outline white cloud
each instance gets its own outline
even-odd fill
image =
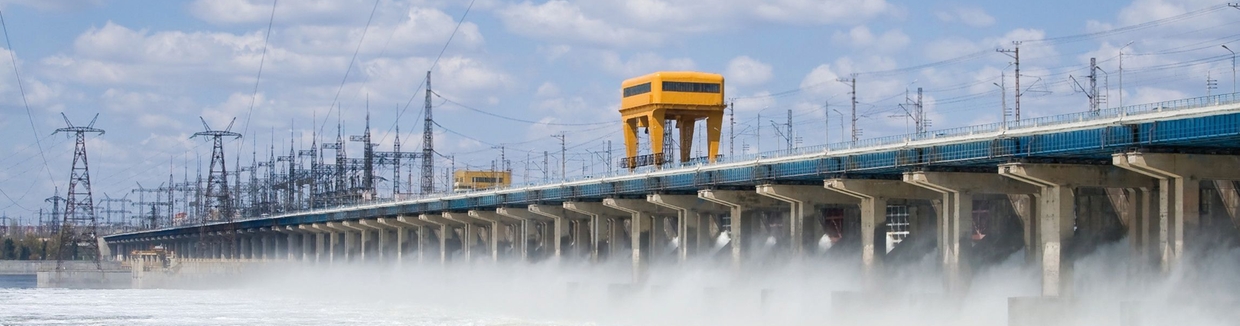
[[[657,71],[671,71],[694,70],[696,65],[692,59],[686,58],[665,58],[653,52],[643,52],[632,55],[627,60],[622,58],[619,54],[609,51],[595,51],[594,55],[585,56],[593,60],[590,64],[595,64],[604,71],[619,77],[628,78],[643,75]]]
[[[834,41],[838,43],[843,43],[858,49],[871,49],[883,52],[889,52],[898,50],[903,48],[910,42],[910,38],[900,30],[896,29],[889,30],[879,35],[875,35],[867,26],[858,26],[853,28],[846,33],[842,32],[836,32],[833,36]]]
[[[303,0],[301,1],[282,1],[277,4],[275,15],[276,24],[312,23],[317,24],[342,24],[347,23],[364,24],[375,2],[366,0]],[[267,23],[272,14],[273,0],[197,0],[188,5],[188,12],[198,18],[214,24],[248,24]],[[380,8],[375,11],[377,16],[392,10],[403,3],[385,1],[380,3]]]
[[[737,97],[734,103],[734,109],[740,112],[749,112],[758,111],[766,108],[775,107],[777,104],[776,98],[772,96],[769,91],[761,91],[748,95]]]
[[[805,0],[774,0],[759,4],[753,10],[755,15],[769,21],[803,24],[855,24],[891,11],[895,8],[883,0],[845,0],[827,1]]]
[[[982,9],[974,7],[959,7],[949,11],[939,11],[934,14],[940,21],[947,22],[959,22],[974,27],[984,27],[993,25],[996,20]]]
[[[769,0],[756,3],[745,0],[728,0],[708,2],[684,0],[640,0],[616,2],[599,1],[571,2],[563,0],[553,0],[539,4],[527,1],[499,8],[498,15],[509,31],[517,34],[559,43],[572,43],[613,48],[658,46],[672,37],[683,37],[690,34],[742,28],[750,25],[768,23],[798,25],[859,24],[884,14],[896,14],[899,9],[883,0]]]
[[[927,44],[924,50],[927,58],[933,61],[941,61],[956,58],[981,51],[992,51],[998,49],[1014,49],[1013,41],[1023,41],[1040,40],[1046,37],[1045,31],[1034,29],[1022,29],[1013,29],[1001,36],[985,38],[975,41],[957,37],[950,37],[933,41]],[[1058,52],[1052,44],[1031,42],[1026,42],[1021,45],[1021,58],[1036,58],[1042,64],[1056,63],[1058,59]],[[991,56],[989,60],[1004,61],[1011,61],[1000,55]]]
[[[1186,4],[1193,3],[1202,3],[1206,1],[1176,1],[1154,0],[1136,0],[1130,5],[1121,10],[1118,16],[1120,26],[1132,25],[1179,15],[1187,12],[1186,8]]]
[[[358,55],[380,55],[391,56],[413,54],[432,55],[437,53],[456,29],[456,35],[452,40],[453,49],[472,49],[481,45],[484,41],[477,25],[471,22],[461,23],[458,30],[455,18],[437,9],[415,7],[403,11],[404,15],[373,24],[367,29],[365,25],[329,25],[311,24],[295,25],[282,29],[272,40],[275,45],[300,53],[340,55],[351,55],[358,45],[359,40],[364,40]],[[365,31],[365,40],[361,39]]]
[[[189,100],[184,98],[175,99],[161,94],[152,92],[130,91],[123,89],[113,88],[109,88],[102,93],[99,99],[102,105],[110,111],[114,113],[126,114],[153,111],[158,111],[166,113],[186,113],[185,109],[191,105]]]
[[[1188,98],[1190,95],[1181,91],[1175,90],[1152,87],[1136,87],[1134,94],[1127,99],[1125,99],[1125,105],[1129,105],[1153,103],[1172,100]]]
[[[822,64],[811,70],[802,80],[799,87],[809,93],[821,95],[836,94],[849,91],[846,86],[838,81],[842,75],[839,71],[830,64]]]
[[[545,82],[539,86],[536,92],[536,96],[541,98],[554,97],[560,95],[560,90],[554,83],[550,82]]]
[[[103,4],[103,0],[0,0],[0,8],[7,8],[13,6],[25,6],[34,8],[38,10],[47,11],[57,11],[83,9],[90,7],[97,7]]]
[[[931,61],[938,61],[945,60],[962,56],[966,54],[973,53],[982,50],[983,46],[965,38],[957,37],[948,37],[929,42],[923,51],[926,58]]]
[[[554,45],[552,46],[540,46],[537,48],[537,52],[546,56],[546,60],[549,62],[555,61],[572,50],[572,47],[568,45]]]
[[[735,83],[744,86],[760,85],[767,82],[773,78],[772,66],[747,56],[740,56],[730,60],[725,71],[728,83]]]
[[[587,15],[577,4],[562,0],[553,0],[537,5],[527,2],[511,5],[499,11],[499,17],[508,29],[515,33],[537,38],[579,42],[596,45],[623,46],[641,43],[659,43],[658,35],[631,28],[617,26]]]

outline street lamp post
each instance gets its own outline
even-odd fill
[[[1232,63],[1233,81],[1232,86],[1233,84],[1233,94],[1236,93],[1236,52],[1235,52],[1228,47],[1225,43],[1222,47],[1232,53]]]
[[[1134,43],[1131,41],[1119,49],[1119,107],[1121,108],[1121,112],[1123,112],[1123,96],[1124,92],[1123,83],[1123,50]]]
[[[1005,80],[1000,80],[1005,84],[995,83],[991,83],[1000,88],[1001,92],[1001,103],[1002,101],[1001,110],[1002,110],[1000,115],[1002,123],[1001,122],[1002,130],[1006,130],[1007,128],[1006,121],[1007,123],[1006,114],[1007,110],[1006,103],[1006,93]]]

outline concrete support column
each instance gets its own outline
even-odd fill
[[[393,218],[377,218],[375,222],[389,229],[391,233],[389,236],[388,242],[386,245],[388,249],[384,256],[398,266],[403,266],[404,254],[407,247],[409,228],[402,224],[397,223]],[[381,231],[388,235],[389,231]]]
[[[304,230],[305,225],[299,225],[292,228],[298,232],[300,241],[299,244],[299,250],[297,254],[299,260],[306,263],[313,262],[315,246],[315,240],[317,233],[315,232]]]
[[[416,224],[410,223],[410,219],[399,216],[396,218],[378,218],[376,222],[394,230],[396,235],[393,245],[394,250],[393,253],[394,257],[392,258],[398,266],[403,266],[405,261],[406,254],[411,246],[408,235],[411,229],[415,230],[421,228],[421,224]]]
[[[239,252],[239,256],[234,258],[239,259],[250,259],[253,253],[252,244],[251,238],[247,235],[248,231],[238,231],[239,235],[237,237]]]
[[[967,260],[965,249],[971,246],[970,240],[973,233],[973,207],[974,195],[986,193],[995,194],[1032,194],[1038,191],[1036,187],[991,173],[925,172],[911,172],[904,174],[903,178],[905,182],[939,193],[942,197],[942,208],[939,213],[939,252],[944,273],[944,285],[948,293],[955,295],[963,295],[967,289],[971,274],[967,266],[962,266]]]
[[[603,229],[602,225],[606,222],[619,219],[624,212],[613,208],[608,207],[598,202],[564,202],[562,205],[565,209],[587,215],[590,220],[590,241],[589,256],[591,262],[598,262],[599,256],[601,239],[603,238]],[[607,235],[609,240],[613,245],[619,240],[613,235]]]
[[[690,195],[649,194],[646,198],[648,202],[671,209],[677,212],[678,225],[677,234],[679,245],[677,252],[678,259],[682,262],[688,261],[690,256],[699,254],[712,243],[707,219],[701,217],[702,214],[709,212],[721,213],[727,210],[727,207]]]
[[[298,243],[300,243],[299,233],[295,231],[289,226],[280,226],[271,228],[281,236],[277,240],[282,249],[278,257],[288,261],[296,261],[300,255],[296,253],[299,249]]]
[[[331,242],[332,250],[332,257],[331,259],[333,264],[340,263],[347,263],[354,257],[353,252],[355,236],[352,229],[346,227],[340,222],[329,222],[325,225],[333,230]]]
[[[520,220],[509,218],[492,211],[472,210],[467,213],[472,218],[489,222],[490,238],[489,249],[492,262],[498,262],[500,259],[500,247],[501,229],[506,226],[510,225],[519,224]],[[512,244],[512,248],[516,248],[516,240],[509,240]]]
[[[1145,249],[1149,243],[1150,225],[1149,193],[1151,189],[1145,188],[1126,189],[1122,188],[1106,188],[1105,190],[1108,198],[1126,231],[1126,237],[1130,246],[1130,253],[1134,262],[1131,266],[1138,269],[1146,259],[1145,253],[1150,251]]]
[[[425,221],[431,224],[438,226],[440,257],[441,265],[446,265],[449,260],[449,253],[447,248],[448,240],[454,234],[454,228],[458,226],[459,222],[452,221],[444,218],[440,215],[423,214],[419,216],[420,220]]]
[[[1040,260],[1042,269],[1042,296],[1071,296],[1072,261],[1064,261],[1062,250],[1072,239],[1076,225],[1073,191],[1078,186],[1136,188],[1151,186],[1152,181],[1148,178],[1110,166],[1053,164],[1012,163],[999,165],[999,174],[1033,185],[1040,188],[1039,202],[1037,208],[1038,218],[1034,219],[1039,241]]]
[[[445,212],[441,214],[443,218],[456,222],[462,226],[462,254],[464,261],[468,264],[473,264],[473,250],[475,245],[482,236],[480,233],[485,231],[490,222],[472,217],[468,212]]]
[[[297,236],[297,234],[290,231],[285,227],[277,227],[273,230],[279,230],[280,238],[278,242],[282,249],[280,253],[280,257],[287,261],[295,261],[297,257],[294,252],[297,250],[297,244],[300,240]]]
[[[1240,157],[1231,155],[1210,155],[1130,152],[1113,155],[1112,162],[1115,166],[1147,176],[1157,180],[1159,188],[1158,248],[1161,268],[1164,273],[1170,273],[1172,266],[1176,265],[1183,255],[1186,238],[1190,238],[1200,230],[1200,185],[1203,180],[1240,180]]]
[[[416,254],[415,256],[418,263],[422,265],[425,261],[426,252],[425,248],[427,243],[427,235],[430,224],[412,216],[407,216],[401,215],[397,217],[397,222],[403,223],[414,227],[416,239]]]
[[[307,225],[293,225],[286,228],[294,233],[295,231],[298,236],[298,248],[297,252],[293,254],[296,258],[295,259],[307,264],[312,261],[312,254],[314,233],[303,229]]]
[[[897,198],[910,199],[931,199],[940,198],[937,193],[901,181],[889,180],[851,179],[833,179],[825,181],[825,188],[858,199],[860,203],[863,274],[868,287],[876,286],[883,257],[887,251],[879,252],[876,248],[877,234],[886,229],[886,212],[888,200]]]
[[[220,240],[209,241],[209,246],[212,247],[212,254],[214,259],[220,260],[224,259],[225,252],[225,248],[228,244],[224,243],[223,236],[224,238],[223,232],[216,232],[214,236],[220,239]]]
[[[573,220],[580,220],[586,218],[566,209],[562,206],[553,206],[532,204],[528,206],[529,212],[552,219],[554,224],[552,232],[553,237],[552,241],[553,247],[553,258],[558,261],[563,255],[564,250],[563,239],[569,231],[568,226],[569,222]]]
[[[803,258],[806,246],[811,248],[825,235],[821,223],[815,223],[812,219],[819,216],[814,207],[826,204],[859,204],[859,200],[854,197],[843,195],[838,192],[828,190],[822,187],[797,185],[759,185],[756,189],[757,193],[766,196],[785,202],[790,205],[789,232],[792,240],[789,247],[790,252],[794,259]]]
[[[500,207],[496,209],[496,214],[521,221],[520,230],[516,239],[517,245],[515,246],[520,254],[518,256],[521,262],[526,262],[530,261],[529,252],[530,233],[535,231],[534,223],[538,221],[542,221],[547,218],[528,211],[528,208],[522,209],[514,208]],[[546,237],[539,237],[539,241],[546,241]]]
[[[356,234],[355,238],[351,240],[347,240],[351,244],[356,243],[356,247],[350,250],[350,261],[367,262],[367,251],[371,250],[372,245],[368,242],[373,238],[370,236],[372,229],[361,225],[359,221],[344,221],[340,224],[349,230],[351,235]]]
[[[732,251],[732,270],[741,271],[744,255],[743,248],[748,245],[746,237],[748,236],[745,227],[749,223],[743,218],[744,210],[765,207],[779,207],[780,203],[772,198],[759,195],[752,191],[703,189],[699,191],[698,198],[727,207],[731,221],[730,234],[730,244]]]
[[[272,246],[275,242],[271,241],[272,236],[267,228],[262,228],[258,234],[260,246],[257,258],[261,260],[266,260],[273,256],[274,252]]]
[[[647,265],[650,258],[643,255],[643,251],[652,256],[662,248],[658,230],[663,225],[654,221],[661,221],[655,216],[666,216],[674,214],[667,209],[644,200],[608,198],[603,201],[603,205],[629,213],[631,217],[630,222],[630,233],[632,248],[632,256],[633,282],[638,283],[644,282],[647,277]],[[643,243],[642,236],[643,232],[647,232],[648,242]]]
[[[374,219],[364,219],[357,222],[359,228],[364,230],[362,234],[373,234],[373,237],[363,237],[363,252],[368,251],[372,252],[369,258],[372,262],[380,263],[386,263],[386,258],[385,251],[388,245],[388,230]]]
[[[308,259],[318,264],[326,263],[330,261],[329,251],[327,246],[328,242],[327,242],[330,232],[321,223],[314,223],[310,225],[302,225],[298,227],[305,231],[312,232],[314,235],[313,253]]]

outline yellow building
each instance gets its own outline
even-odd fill
[[[456,192],[473,190],[506,187],[511,184],[511,171],[493,171],[485,170],[481,171],[461,170],[454,171],[454,179],[453,188]]]
[[[651,74],[626,80],[622,84],[622,98],[620,111],[624,124],[624,133],[626,145],[626,161],[624,165],[630,169],[646,165],[661,165],[668,162],[664,154],[664,133],[669,127],[668,123],[673,121],[679,132],[679,162],[689,162],[695,121],[706,119],[708,150],[707,160],[713,163],[718,155],[723,116],[726,105],[724,99],[724,77],[718,74],[695,72],[657,72]],[[647,128],[652,156],[648,157],[638,157],[638,128]]]

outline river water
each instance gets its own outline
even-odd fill
[[[285,266],[210,282],[195,280],[194,290],[176,289],[79,290],[34,288],[34,278],[0,276],[0,325],[506,325],[696,325],[991,326],[1008,324],[1008,298],[1035,296],[1040,293],[1039,269],[1024,263],[1023,254],[973,274],[967,291],[960,297],[944,296],[934,255],[922,262],[893,268],[882,284],[887,296],[883,304],[853,304],[873,300],[856,296],[864,282],[855,265],[827,262],[774,267],[737,274],[716,266],[682,266],[652,267],[642,288],[632,288],[632,273],[625,261],[579,266],[558,264],[394,268],[390,266]],[[1132,304],[1147,325],[1237,325],[1240,320],[1240,282],[1235,276],[1240,267],[1240,249],[1225,250],[1197,259],[1171,275],[1135,273],[1125,263],[1129,254],[1126,246],[1116,245],[1075,261],[1073,299],[1067,302],[1072,321],[1057,325],[1119,326],[1123,303]]]
[[[150,289],[134,290],[35,289],[33,277],[7,277],[0,277],[0,325],[297,325],[301,326],[316,325],[552,325],[558,323],[456,309],[395,301],[380,302],[349,300],[335,300],[330,296],[306,296],[299,292],[288,294],[263,289],[181,290]]]

